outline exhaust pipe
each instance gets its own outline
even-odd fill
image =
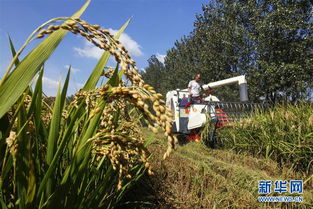
[[[243,102],[247,102],[248,100],[248,94],[247,87],[247,83],[241,83],[240,85],[239,83],[240,91],[240,101]]]

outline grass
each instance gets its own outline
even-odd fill
[[[230,150],[214,149],[207,148],[204,144],[194,142],[185,144],[177,148],[167,160],[161,162],[159,155],[161,151],[166,145],[165,139],[160,134],[154,135],[157,139],[148,148],[152,154],[151,161],[157,175],[153,176],[151,186],[155,191],[155,206],[150,208],[236,208],[311,208],[313,205],[313,186],[312,182],[307,182],[304,187],[304,203],[261,203],[257,202],[258,192],[258,180],[275,180],[280,179],[284,180],[299,179],[304,180],[304,175],[300,172],[296,172],[290,167],[281,168],[278,163],[270,159],[258,158],[245,153],[238,154],[234,151]],[[153,135],[150,131],[144,130],[146,136]]]

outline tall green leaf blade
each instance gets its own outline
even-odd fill
[[[16,154],[16,158],[15,161],[16,163],[14,167],[15,173],[15,182],[17,190],[17,194],[19,198],[19,207],[20,209],[24,209],[26,204],[29,175],[29,171],[30,167],[29,162],[30,148],[30,144],[31,140],[30,139],[28,135],[27,137],[27,120],[26,109],[24,105],[21,105],[20,111],[18,112],[17,123],[17,142],[18,150]],[[21,98],[19,102],[22,104],[24,103],[25,96]]]
[[[47,164],[50,165],[54,157],[55,153],[57,149],[57,142],[61,130],[60,127],[64,105],[66,98],[66,94],[68,89],[70,74],[70,69],[69,69],[63,88],[62,92],[61,93],[60,87],[60,83],[59,86],[53,110],[53,113],[51,121],[48,139],[47,152]],[[49,197],[52,189],[52,183],[53,183],[51,179],[48,180],[47,188],[46,192]]]
[[[65,107],[64,106],[66,100],[66,97],[68,89],[70,76],[71,68],[71,67],[70,65],[68,72],[68,73],[65,80],[61,95],[62,100],[61,101],[61,107]]]
[[[44,40],[23,59],[17,67],[16,67],[2,84],[0,88],[0,118],[4,115],[17,100],[27,87],[31,81],[40,69],[43,64],[50,56],[54,51],[65,36],[68,31],[61,29],[56,31]],[[79,17],[85,10],[90,2],[90,0],[88,0],[79,11],[75,13],[72,17]],[[20,85],[15,85],[18,83]]]
[[[107,84],[113,87],[114,87],[118,86],[120,81],[122,77],[123,70],[122,69],[120,74],[118,71],[119,65],[117,64],[112,76],[111,77],[107,82]]]
[[[2,146],[5,144],[5,140],[2,140],[3,137],[4,139],[7,135],[8,133],[9,122],[8,115],[3,115],[5,116],[0,117],[0,150],[2,150]],[[10,36],[9,37],[9,42],[11,50],[12,56],[13,57],[15,56],[16,52],[16,51]],[[15,64],[17,66],[19,62],[19,59],[16,59]],[[2,153],[0,153],[0,157],[3,159]]]
[[[28,179],[27,185],[27,189],[26,204],[32,202],[35,196],[36,190],[37,189],[36,180],[35,173],[36,175],[35,167],[35,163],[32,155],[33,155],[31,147],[32,145],[32,140],[29,140],[28,143],[28,149],[27,147],[28,153],[28,164],[29,168],[28,172],[28,176],[27,181]]]
[[[16,53],[16,51],[10,36],[9,35],[9,40],[12,56],[13,57],[15,57]],[[20,62],[18,58],[14,61],[16,62],[14,63],[16,67]]]
[[[8,209],[4,201],[2,200],[4,199],[0,199],[0,202],[3,209]]]
[[[106,51],[106,52],[103,53],[100,59],[95,67],[92,72],[86,83],[83,88],[83,90],[90,90],[94,88],[97,84],[103,72],[103,70],[110,56],[110,53]],[[119,39],[121,35],[124,31],[128,25],[131,20],[130,18],[120,29],[116,35],[114,37],[117,39]]]
[[[47,144],[47,151],[46,160],[48,165],[50,165],[55,153],[56,149],[57,139],[59,135],[59,130],[61,118],[62,111],[61,104],[61,87],[59,82],[59,85],[56,98],[55,101],[52,118],[51,120],[49,132]],[[48,193],[45,195],[49,196],[51,192],[52,182],[50,178],[48,184],[46,192]]]
[[[37,116],[41,116],[41,107],[42,89],[42,82],[43,74],[44,70],[43,67],[42,67],[39,73],[39,75],[36,83],[35,86],[32,96],[32,98],[30,106],[27,117],[28,119],[31,115],[31,114],[35,113],[35,117]],[[37,126],[37,124],[38,120],[35,120]],[[39,99],[40,97],[40,101]]]

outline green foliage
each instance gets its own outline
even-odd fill
[[[251,23],[254,29],[251,32],[255,45],[254,49],[256,58],[256,66],[249,71],[252,83],[252,94],[265,96],[269,100],[273,101],[280,100],[288,100],[295,101],[303,99],[307,97],[309,93],[309,88],[312,88],[313,69],[311,64],[313,60],[313,53],[312,49],[313,43],[312,33],[313,35],[312,8],[312,2],[308,1],[281,1],[276,0],[272,1],[267,1],[260,3],[250,3],[250,10],[253,15]],[[253,9],[255,7],[258,9]]]
[[[156,70],[163,73],[156,77],[151,76],[151,83],[158,81],[159,87],[155,88],[163,92],[178,88],[186,88],[188,82],[196,73],[201,73],[204,83],[216,81],[235,76],[245,74],[248,80],[250,100],[257,101],[262,97],[271,102],[289,101],[293,102],[308,98],[312,89],[313,81],[313,69],[311,64],[313,60],[313,40],[312,3],[308,1],[283,1],[279,0],[263,1],[253,1],[239,0],[233,1],[215,0],[202,7],[203,13],[196,15],[195,28],[190,34],[175,42],[174,47],[168,51],[165,60],[165,66]],[[220,99],[232,101],[238,99],[236,87],[232,86],[215,90]],[[148,77],[156,66],[150,62],[144,74]]]
[[[156,89],[163,94],[166,94],[168,88],[167,87],[165,80],[168,81],[169,79],[165,74],[165,70],[164,65],[163,63],[159,61],[155,55],[153,55],[148,61],[149,65],[150,66],[145,69],[145,73],[142,74],[142,77],[145,81]]]
[[[292,165],[292,167],[307,174],[312,174],[313,168],[312,162],[313,156],[313,108],[312,104],[300,104],[296,105],[278,106],[271,110],[265,113],[259,112],[246,119],[240,121],[232,127],[221,129],[219,133],[225,138],[224,143],[226,147],[233,149],[239,152],[248,152],[256,156],[260,156],[273,159],[282,165]]]

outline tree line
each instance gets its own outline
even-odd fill
[[[164,94],[168,91],[178,88],[186,88],[188,83],[196,73],[201,73],[204,83],[221,80],[239,75],[245,75],[248,81],[249,99],[253,101],[263,100],[273,102],[289,101],[294,102],[304,99],[312,99],[313,79],[313,29],[312,2],[308,0],[212,0],[206,5],[202,5],[202,14],[196,14],[193,31],[175,42],[173,47],[167,51],[164,63],[160,62],[154,54],[148,61],[148,66],[142,74],[145,81],[155,87],[156,90]],[[226,86],[215,90],[216,94],[223,100],[234,101],[238,99],[238,91],[236,86]]]

